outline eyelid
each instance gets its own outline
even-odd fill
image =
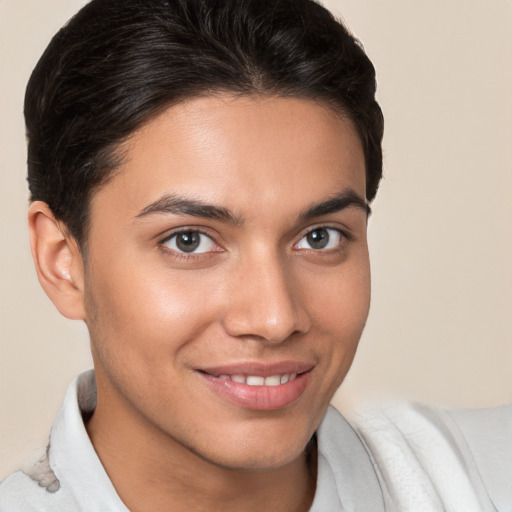
[[[321,222],[309,226],[301,230],[300,234],[298,235],[298,239],[301,239],[309,233],[318,229],[332,229],[340,232],[342,236],[350,240],[354,238],[354,236],[349,228],[336,222],[331,223],[327,222]]]
[[[303,230],[300,236],[294,246],[295,250],[300,250],[320,252],[327,252],[335,250],[343,245],[347,242],[353,240],[353,235],[346,229],[341,228],[339,225],[335,226],[328,224],[317,224],[319,225],[309,226],[307,229]],[[300,242],[304,240],[307,235],[314,231],[321,229],[336,231],[340,237],[340,242],[336,248],[321,249],[309,248],[296,248],[300,243]]]
[[[190,226],[182,226],[184,227],[175,228],[166,233],[164,237],[159,237],[160,239],[159,243],[163,243],[167,241],[173,237],[181,233],[196,232],[209,237],[209,238],[213,238],[212,235],[202,228]]]
[[[180,257],[185,258],[199,257],[214,253],[221,252],[224,250],[220,244],[216,241],[216,237],[203,228],[190,226],[181,226],[183,227],[176,228],[168,233],[164,237],[159,239],[158,245],[165,251]],[[182,233],[197,233],[209,239],[216,249],[200,252],[188,252],[179,250],[178,248],[174,249],[165,244]]]

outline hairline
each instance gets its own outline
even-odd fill
[[[90,209],[93,197],[98,192],[112,180],[120,171],[120,167],[125,163],[128,151],[127,147],[131,139],[153,121],[169,109],[180,104],[199,98],[217,97],[248,98],[265,100],[274,98],[299,99],[310,101],[332,113],[339,119],[351,123],[362,145],[363,143],[362,136],[356,123],[348,113],[348,109],[343,105],[326,96],[295,93],[285,91],[259,90],[255,89],[251,91],[238,91],[231,88],[218,86],[220,87],[201,90],[180,96],[161,103],[158,107],[149,112],[133,130],[122,139],[104,147],[103,151],[107,154],[107,160],[109,171],[105,173],[104,178],[89,190],[86,199],[85,206],[82,213],[83,217],[83,228],[78,241],[70,232],[85,260],[87,256],[88,242],[88,237],[90,229]],[[366,158],[363,151],[365,158],[365,179],[368,173]]]

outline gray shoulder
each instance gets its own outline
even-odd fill
[[[327,511],[342,511],[375,512],[387,510],[384,506],[384,498],[378,477],[369,453],[355,431],[342,415],[332,407],[329,407],[323,420],[317,431],[318,447],[318,465],[317,488],[314,505],[310,510]]]
[[[0,512],[37,512],[44,509],[39,508],[38,504],[41,500],[41,491],[31,478],[21,471],[19,471],[10,475],[7,479],[0,483]]]
[[[66,510],[66,512],[72,512],[73,508],[68,508],[69,503],[66,500],[65,491],[59,491],[59,487],[55,482],[55,477],[51,478],[48,474],[44,473],[35,465],[34,470],[30,475],[22,471],[18,471],[12,474],[0,484],[0,512],[54,512],[58,510]]]
[[[474,410],[458,410],[448,411],[449,415],[460,430],[469,448],[487,490],[494,504],[499,511],[512,511],[512,404],[499,407]]]
[[[372,455],[379,470],[383,486],[396,502],[396,509],[403,511],[415,510],[477,512],[512,511],[509,499],[505,508],[498,508],[492,489],[482,474],[482,468],[475,456],[475,446],[484,453],[487,448],[483,440],[487,435],[484,430],[479,432],[479,425],[487,422],[490,430],[496,430],[495,419],[488,416],[486,420],[474,420],[462,413],[454,413],[437,408],[405,403],[395,403],[368,410],[356,417],[355,426]],[[495,455],[491,455],[488,459],[490,464]],[[467,434],[470,430],[473,434],[470,439]],[[496,486],[503,485],[494,480]]]

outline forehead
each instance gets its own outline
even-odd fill
[[[178,194],[225,206],[242,213],[256,206],[262,211],[267,207],[278,213],[285,198],[287,205],[302,205],[322,199],[343,189],[349,188],[365,198],[365,166],[362,146],[353,123],[321,103],[305,99],[274,97],[237,97],[228,95],[193,98],[170,107],[133,134],[123,147],[123,161],[114,177],[93,196],[92,208],[106,196],[136,214],[135,210],[149,204],[165,193]]]

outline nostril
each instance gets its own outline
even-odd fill
[[[287,340],[292,336],[309,331],[310,325],[310,320],[306,310],[299,299],[300,295],[296,292],[299,280],[284,267],[280,255],[266,251],[258,255],[258,262],[253,255],[245,260],[245,264],[239,268],[241,279],[232,284],[229,306],[224,313],[224,327],[227,333],[235,337],[244,337],[256,339],[268,343],[281,343]]]

